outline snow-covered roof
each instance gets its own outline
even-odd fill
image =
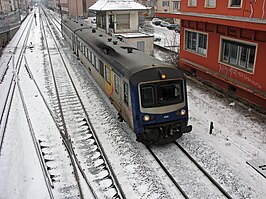
[[[112,11],[134,10],[145,10],[149,9],[145,6],[133,0],[99,0],[89,8],[89,10],[100,11]]]

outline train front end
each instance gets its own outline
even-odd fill
[[[175,68],[153,68],[139,72],[136,76],[132,78],[132,83],[135,97],[132,97],[137,100],[132,103],[133,116],[134,120],[134,129],[137,135],[137,140],[147,145],[153,144],[160,145],[169,143],[181,137],[183,133],[186,133],[192,131],[192,126],[188,124],[188,109],[186,85],[185,77],[182,72]]]

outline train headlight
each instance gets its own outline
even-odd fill
[[[181,115],[185,115],[186,114],[186,110],[184,109],[183,108],[180,112]]]
[[[150,116],[148,115],[144,115],[143,120],[145,121],[149,121],[150,120]]]

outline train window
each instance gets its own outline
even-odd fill
[[[91,62],[94,67],[95,67],[94,62],[94,56],[92,52],[91,55]]]
[[[97,71],[98,70],[99,72],[99,64],[97,64],[97,59],[95,55],[94,56],[94,65]]]
[[[90,52],[89,60],[92,64],[92,56],[93,58],[92,52]]]
[[[183,102],[183,95],[182,82],[180,81],[175,81],[174,83],[170,82],[166,84],[158,85],[158,91],[157,89],[158,95],[158,100],[159,104],[164,105],[168,105]]]
[[[105,66],[105,78],[108,83],[111,84],[111,75],[110,77],[111,72],[110,68],[107,66]]]
[[[124,102],[128,107],[128,98],[129,100],[128,93],[128,85],[125,81],[124,83]]]
[[[102,77],[104,77],[104,66],[103,62],[99,60],[99,69],[98,69]]]
[[[119,77],[115,74],[114,75],[114,84],[116,93],[119,94],[119,89],[120,91],[119,87],[120,81]]]
[[[155,104],[154,92],[154,88],[151,86],[145,86],[141,87],[141,98],[142,106],[145,108],[152,106]]]
[[[89,51],[87,47],[86,50],[86,58],[89,59]]]
[[[96,57],[93,53],[92,55],[92,65],[99,71],[98,67],[97,69],[96,61]]]
[[[77,40],[77,49],[80,49],[80,42],[81,41]]]
[[[86,57],[86,48],[84,44],[83,47],[83,53]]]

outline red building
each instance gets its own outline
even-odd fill
[[[194,74],[200,78],[208,80],[242,98],[260,106],[266,108],[266,0],[181,0],[181,11],[178,13],[157,13],[156,16],[177,18],[181,18],[180,43],[180,60],[179,67]]]

